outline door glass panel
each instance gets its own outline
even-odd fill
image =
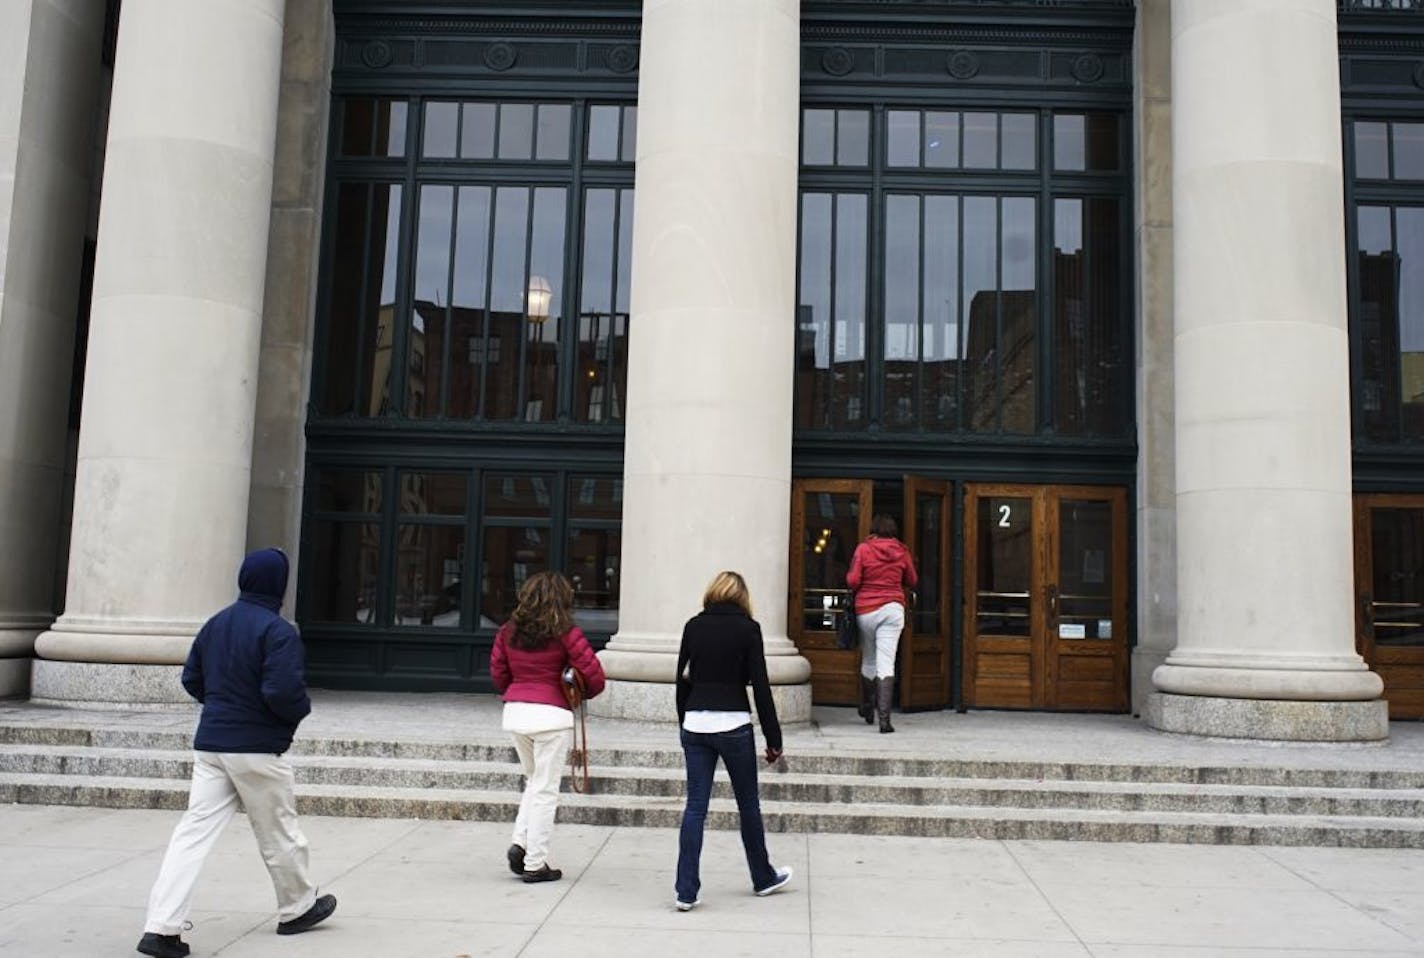
[[[978,500],[976,573],[975,632],[979,635],[1029,636],[1030,632],[1030,601],[1032,548],[1031,499],[1024,497],[985,497]]]
[[[461,625],[461,617],[465,530],[462,525],[433,525],[401,523],[398,530],[395,624],[399,626],[417,626],[457,628]]]
[[[306,588],[308,595],[307,621],[323,623],[376,623],[380,557],[380,525],[375,522],[358,522],[322,519],[310,522],[313,558],[308,567]]]
[[[836,626],[836,612],[843,607],[846,594],[845,576],[858,540],[859,496],[855,493],[810,492],[805,494],[804,509],[802,607],[802,628],[806,631],[832,631]]]
[[[550,531],[547,526],[487,526],[484,531],[479,628],[494,628],[506,621],[516,605],[518,591],[530,575],[549,569],[549,551]]]
[[[569,532],[567,565],[569,578],[575,592],[573,612],[575,621],[586,633],[610,635],[617,631],[619,601],[621,534],[619,529],[597,528],[573,528]]]
[[[943,527],[946,518],[943,514],[944,497],[940,493],[921,492],[916,495],[915,540],[911,546],[918,565],[919,580],[912,612],[913,632],[920,634],[935,634],[939,631],[941,610],[945,597],[940,594],[942,568],[946,557],[942,555]]]
[[[1104,501],[1063,499],[1059,504],[1059,594],[1058,639],[1113,639],[1112,528],[1112,503]]]
[[[1424,508],[1375,508],[1370,511],[1371,529],[1372,615],[1376,647],[1424,646]]]

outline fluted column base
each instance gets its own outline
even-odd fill
[[[1221,738],[1298,742],[1346,743],[1384,743],[1389,737],[1388,703],[1378,699],[1370,701],[1319,701],[1251,699],[1152,692],[1147,697],[1146,719],[1150,726],[1161,731]]]

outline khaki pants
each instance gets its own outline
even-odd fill
[[[512,737],[526,780],[512,836],[513,843],[526,848],[524,866],[526,871],[536,871],[547,863],[548,849],[554,826],[563,769],[573,734],[572,729],[563,728],[531,733],[512,732]]]
[[[224,829],[237,810],[239,800],[246,811],[277,894],[279,922],[302,916],[315,903],[316,887],[308,877],[308,844],[298,825],[294,795],[294,777],[290,764],[280,756],[269,754],[195,752],[189,806],[173,834],[149,900],[145,931],[165,935],[180,934],[191,910],[193,894],[202,866]]]

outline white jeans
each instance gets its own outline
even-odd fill
[[[279,922],[299,917],[314,905],[317,889],[308,876],[308,844],[298,825],[294,796],[294,778],[290,764],[278,755],[195,751],[189,805],[173,834],[149,900],[145,931],[165,935],[180,934],[191,909],[194,891],[203,863],[242,801],[276,892]]]
[[[571,727],[528,733],[513,731],[511,735],[526,781],[513,831],[512,842],[525,848],[524,866],[526,871],[536,871],[547,863],[548,849],[555,821],[562,773],[573,736]]]
[[[894,675],[898,643],[904,627],[905,613],[902,603],[889,603],[875,610],[857,616],[857,623],[861,637],[861,675],[866,678],[890,678]]]

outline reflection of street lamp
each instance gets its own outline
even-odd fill
[[[527,295],[527,318],[530,323],[541,324],[548,320],[552,291],[549,281],[540,275],[531,275]]]
[[[527,319],[532,328],[533,352],[531,367],[533,384],[525,395],[525,420],[537,421],[543,418],[543,402],[540,365],[543,346],[545,324],[549,317],[552,294],[551,287],[546,277],[531,274],[526,295],[526,311]]]

